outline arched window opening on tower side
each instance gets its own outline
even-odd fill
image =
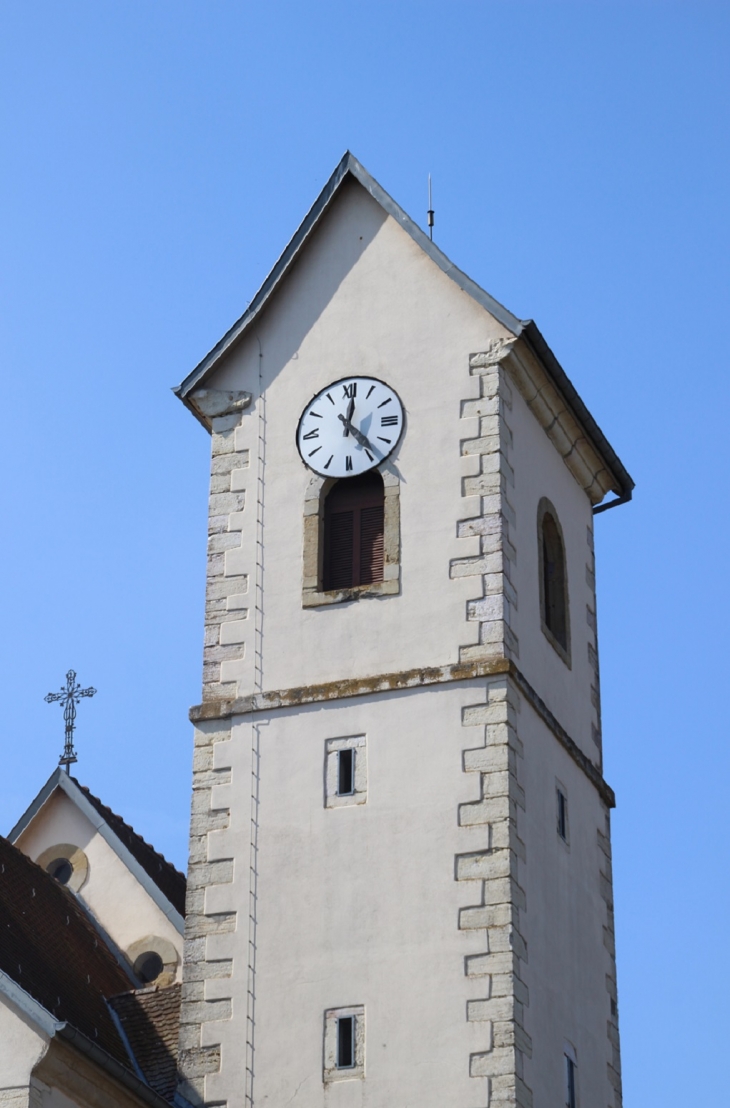
[[[344,478],[336,482],[327,494],[324,507],[324,535],[323,590],[337,590],[382,582],[384,578],[384,502],[385,498],[383,480],[379,472],[373,470],[353,478]]]
[[[544,497],[540,503],[538,515],[539,565],[540,581],[541,619],[543,630],[551,643],[566,664],[570,665],[570,634],[567,571],[564,541],[554,506]]]

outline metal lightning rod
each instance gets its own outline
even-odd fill
[[[427,216],[430,239],[433,240],[434,212],[432,205],[432,192],[431,175],[429,172],[428,177],[428,207]]]

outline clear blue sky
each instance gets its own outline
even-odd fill
[[[635,502],[596,520],[607,777],[619,796],[614,825],[620,1003],[627,1108],[727,1103],[728,949],[727,717],[728,399],[727,346],[730,8],[721,2],[503,2],[237,3],[221,0],[98,3],[4,0],[0,12],[2,465],[3,537],[0,581],[3,727],[2,831],[10,827],[54,767],[62,744],[62,713],[42,700],[71,666],[99,691],[79,712],[80,777],[181,867],[185,860],[191,745],[187,706],[200,698],[208,437],[169,391],[238,317],[345,149],[349,147],[411,215],[425,223],[427,172],[433,173],[437,242],[454,261],[519,316],[534,318],[637,482]]]

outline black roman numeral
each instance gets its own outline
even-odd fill
[[[356,382],[352,382],[349,384],[343,385],[343,392],[345,398],[352,399],[356,397],[357,386]]]
[[[346,471],[351,471],[353,468],[352,458],[349,454],[346,457]]]
[[[398,415],[390,415],[381,417],[381,426],[392,426],[397,425],[398,421]]]
[[[304,440],[314,439],[319,437],[319,431],[317,427],[309,432],[303,435]]]

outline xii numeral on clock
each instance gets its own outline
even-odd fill
[[[356,381],[348,384],[343,385],[344,398],[350,399],[354,399],[356,397],[357,389],[357,385]]]

